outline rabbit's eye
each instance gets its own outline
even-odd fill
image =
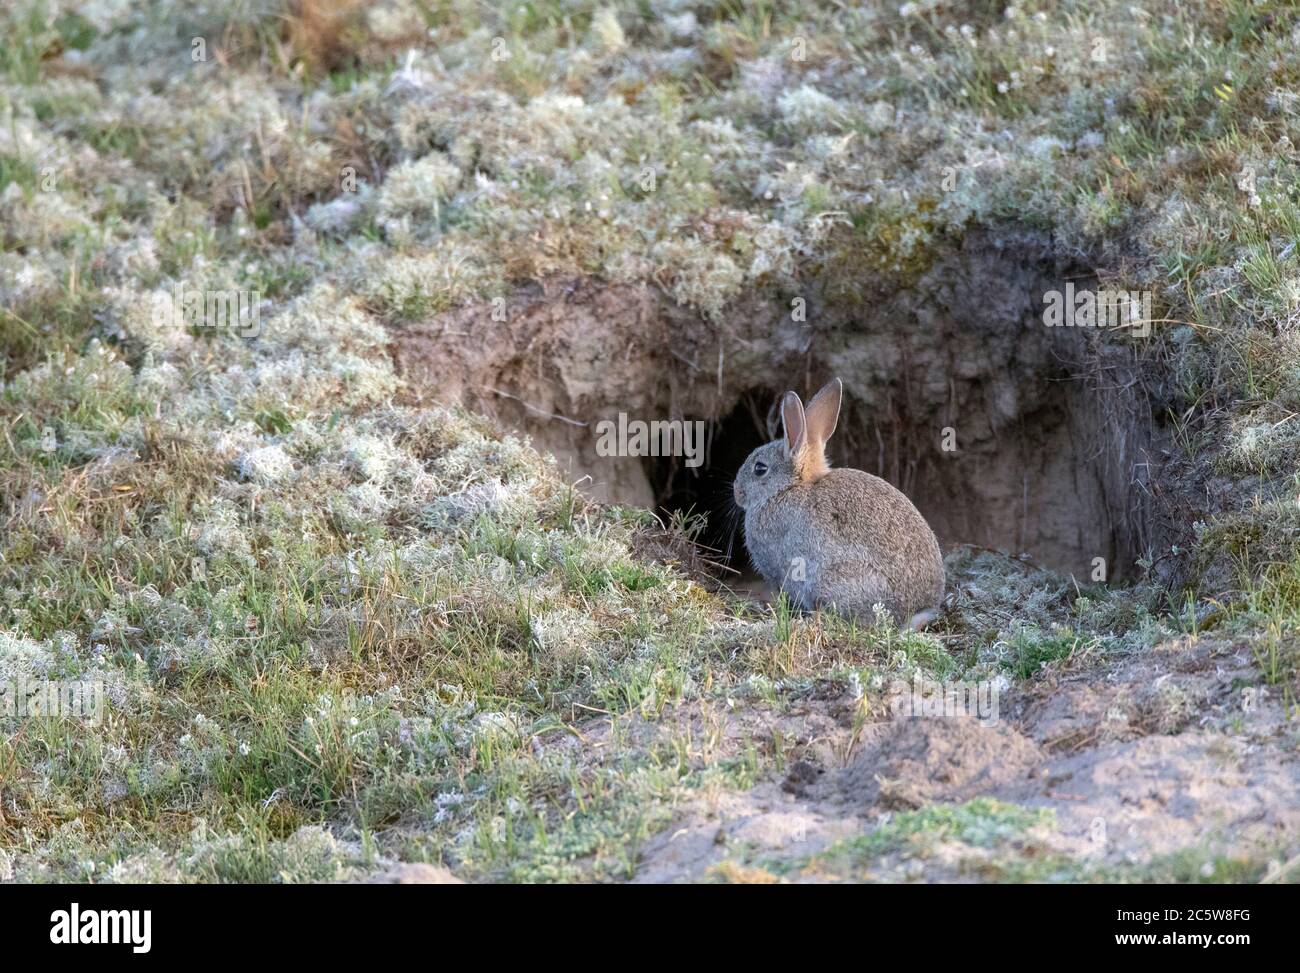
[[[762,477],[767,472],[768,468],[767,464],[761,461],[755,461],[754,468],[754,475],[757,477]]]

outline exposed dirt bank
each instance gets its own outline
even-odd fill
[[[729,499],[726,484],[747,451],[768,437],[770,404],[785,388],[809,389],[832,374],[845,379],[846,406],[831,458],[886,476],[912,497],[946,546],[963,542],[1030,554],[1045,564],[1091,577],[1097,557],[1105,560],[1108,581],[1132,574],[1134,560],[1169,537],[1172,519],[1153,499],[1166,435],[1158,423],[1160,390],[1137,339],[1042,324],[1042,295],[1072,280],[1085,287],[1073,257],[1057,252],[1042,234],[976,233],[905,287],[864,284],[861,293],[828,295],[811,285],[806,295],[753,295],[715,323],[676,305],[657,288],[566,278],[523,288],[507,301],[470,306],[391,330],[391,350],[398,368],[417,395],[487,413],[509,428],[525,431],[599,498],[625,503],[710,510],[719,524]],[[597,456],[597,424],[623,413],[633,419],[703,419],[710,447],[702,469],[686,470],[680,459]],[[803,300],[807,318],[792,309]]]

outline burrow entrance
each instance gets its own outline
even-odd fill
[[[988,418],[919,415],[900,401],[882,412],[846,397],[839,427],[828,451],[833,465],[864,469],[898,486],[925,516],[945,550],[963,543],[1029,556],[1034,562],[1091,580],[1099,575],[1110,583],[1133,579],[1151,533],[1147,513],[1149,465],[1144,461],[1135,468],[1125,460],[1136,444],[1134,431],[1121,422],[1121,407],[1134,405],[1098,391],[1064,365],[1035,379],[1039,387],[1020,391],[1033,405],[993,432]],[[702,466],[692,471],[675,458],[648,458],[643,461],[657,510],[667,518],[678,512],[708,517],[698,539],[717,560],[743,575],[749,572],[740,513],[732,500],[731,482],[750,451],[768,440],[779,392],[764,388],[745,390],[734,409],[708,424],[709,446]]]
[[[736,406],[719,420],[706,421],[707,445],[702,466],[692,470],[678,458],[649,458],[644,461],[645,473],[654,497],[656,508],[669,519],[676,513],[704,517],[704,523],[696,539],[706,550],[707,557],[744,575],[750,566],[745,552],[741,510],[734,503],[732,485],[736,472],[752,450],[768,441],[768,430],[774,428],[772,407],[782,394],[769,389],[751,389],[742,393]]]
[[[1112,582],[1130,579],[1141,556],[1167,542],[1151,513],[1157,464],[1164,442],[1141,339],[1087,328],[1046,327],[1043,320],[1044,295],[1071,282],[1079,289],[1099,286],[1082,272],[1077,255],[1060,255],[1043,233],[974,233],[908,285],[813,281],[798,294],[806,300],[806,318],[794,320],[789,294],[756,291],[737,300],[721,320],[705,320],[652,286],[613,284],[592,279],[546,281],[520,289],[502,315],[489,305],[456,309],[394,333],[392,349],[399,371],[428,397],[490,415],[505,429],[525,433],[589,494],[606,501],[709,515],[702,541],[735,568],[748,565],[731,500],[731,479],[751,449],[767,439],[769,408],[790,387],[806,397],[833,375],[845,381],[845,406],[830,451],[832,463],[865,469],[898,485],[925,515],[945,548],[964,543],[1028,555],[1042,565]],[[681,457],[610,455],[597,449],[601,425],[622,416],[643,420],[703,420],[708,443],[703,466],[690,470]]]

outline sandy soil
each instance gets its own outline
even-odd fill
[[[1262,687],[1250,651],[1227,640],[1178,639],[1111,664],[1079,668],[1002,694],[999,718],[893,716],[887,697],[874,722],[854,721],[861,708],[845,691],[796,699],[784,713],[759,705],[689,705],[650,723],[636,716],[620,723],[619,734],[712,733],[723,748],[771,739],[776,731],[795,743],[782,769],[746,791],[716,790],[685,803],[673,825],[646,843],[634,882],[694,881],[713,877],[818,880],[817,856],[840,840],[870,834],[908,811],[989,797],[1026,810],[1050,810],[1053,823],[1032,828],[1016,849],[1040,860],[1053,855],[1086,868],[1138,868],[1158,857],[1189,851],[1209,861],[1216,857],[1286,861],[1300,849],[1300,735],[1286,720],[1283,701]],[[962,880],[972,875],[971,858],[996,859],[1005,849],[972,848],[962,842],[938,840],[922,854],[883,855],[855,878],[936,881]],[[585,736],[594,758],[612,741],[608,722]]]

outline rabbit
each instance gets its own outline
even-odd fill
[[[745,543],[755,567],[770,585],[779,586],[804,610],[826,607],[857,619],[872,620],[874,604],[883,604],[896,623],[916,630],[935,618],[944,594],[945,572],[939,546],[931,527],[904,494],[884,480],[857,469],[830,469],[824,446],[836,428],[842,399],[842,383],[837,377],[822,388],[805,409],[797,393],[789,390],[780,402],[784,437],[754,449],[736,475],[733,490],[736,503],[744,512]]]

